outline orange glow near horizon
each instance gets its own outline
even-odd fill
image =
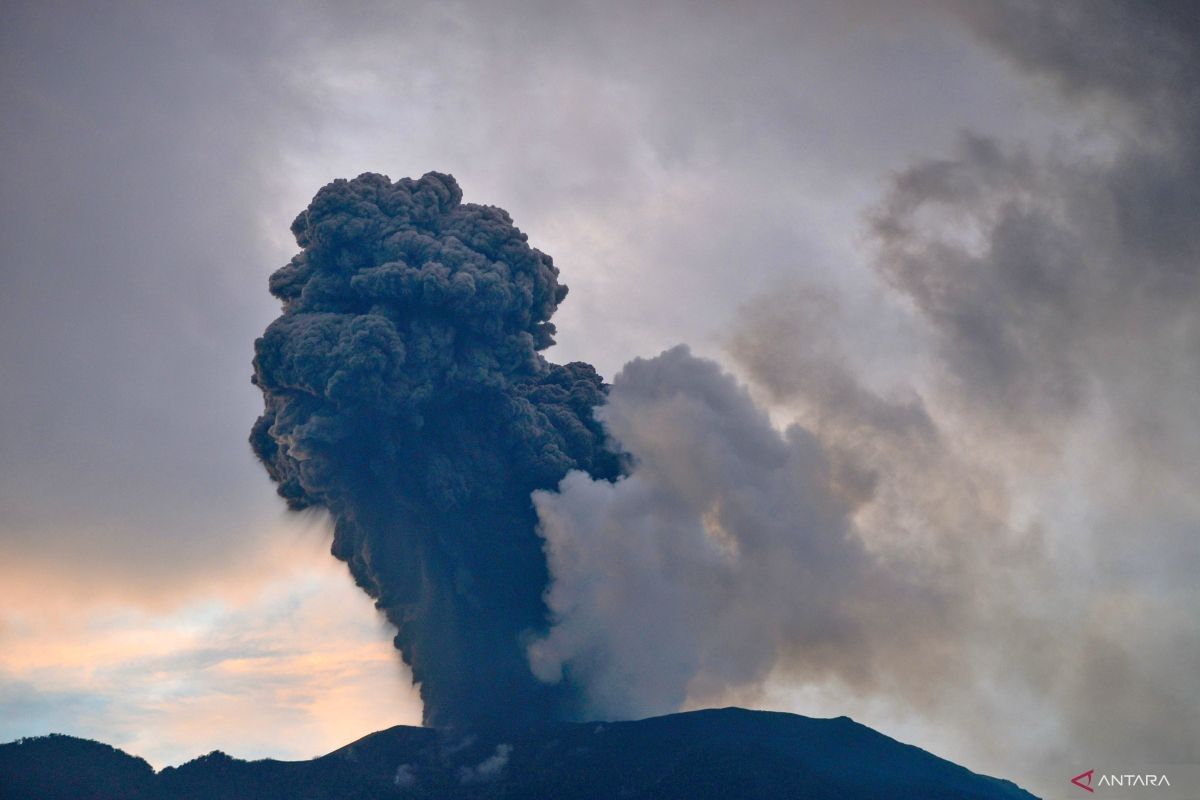
[[[81,586],[98,578],[34,571],[27,565],[9,563],[0,573],[0,676],[22,693],[27,711],[18,730],[0,720],[0,740],[57,732],[101,740],[148,760],[157,768],[177,764],[218,748],[240,758],[304,759],[328,752],[371,732],[398,724],[420,724],[421,705],[408,673],[391,644],[392,631],[337,561],[312,536],[280,536],[232,575],[192,576],[173,597],[110,584],[89,595]]]

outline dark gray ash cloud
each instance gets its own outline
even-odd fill
[[[605,396],[601,378],[586,364],[551,365],[538,352],[553,343],[552,314],[567,293],[550,258],[530,246],[503,209],[462,203],[461,190],[449,175],[430,173],[420,179],[395,181],[374,173],[328,184],[292,225],[301,252],[271,277],[270,291],[283,302],[284,311],[256,343],[255,382],[263,391],[266,409],[254,427],[251,443],[291,508],[326,507],[335,519],[334,551],[397,628],[396,644],[420,686],[426,723],[442,726],[569,715],[573,700],[570,684],[551,687],[536,680],[527,666],[521,640],[544,628],[542,593],[548,577],[529,494],[555,485],[572,468],[613,479],[621,467],[591,411]]]

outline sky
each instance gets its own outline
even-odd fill
[[[319,514],[288,515],[245,440],[263,402],[249,380],[254,339],[279,312],[266,278],[298,250],[288,226],[325,182],[370,171],[400,177],[453,173],[469,201],[500,206],[559,267],[571,291],[558,313],[554,361],[586,360],[615,382],[605,424],[642,461],[636,479],[609,488],[576,477],[537,499],[555,582],[548,600],[560,619],[533,655],[535,674],[573,663],[592,674],[596,714],[626,716],[723,703],[853,718],[974,769],[1038,786],[1099,763],[1200,763],[1200,644],[1195,633],[1200,427],[1191,409],[1200,386],[1200,114],[1197,12],[1185,2],[852,2],[638,3],[9,3],[0,50],[0,740],[57,731],[106,740],[164,767],[218,748],[242,757],[308,758],[387,725],[420,721],[421,704],[391,646],[392,631],[328,551],[329,522]],[[654,612],[631,637],[570,569],[574,555],[609,567],[610,591]],[[698,520],[741,503],[745,512],[714,527],[764,556],[692,563]],[[636,660],[647,630],[670,633],[680,664]],[[625,551],[628,529],[688,566],[683,571]],[[612,664],[642,663],[637,691],[613,684]],[[680,510],[671,524],[638,512],[650,503]],[[601,644],[610,661],[578,661]]]

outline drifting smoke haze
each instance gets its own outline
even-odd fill
[[[591,413],[603,396],[603,385],[590,365],[550,365],[537,352],[552,344],[551,316],[566,292],[549,257],[532,249],[503,210],[464,203],[453,177],[431,173],[416,181],[368,174],[324,187],[291,227],[302,252],[271,277],[271,292],[284,302],[284,312],[256,343],[255,379],[267,406],[250,441],[291,508],[326,507],[334,518],[334,551],[398,630],[395,641],[421,690],[426,723],[439,726],[570,714],[570,686],[552,687],[532,678],[518,640],[543,626],[546,571],[529,496],[533,490],[553,486],[571,468],[614,478],[619,466]]]
[[[853,529],[852,514],[865,497],[858,476],[847,472],[811,432],[795,424],[780,432],[742,386],[718,366],[679,347],[650,360],[634,360],[615,378],[610,402],[597,412],[609,431],[635,458],[632,474],[612,484],[576,472],[564,479],[558,492],[535,493],[554,583],[547,598],[557,622],[549,635],[531,646],[532,666],[539,677],[556,681],[565,670],[584,687],[592,715],[626,717],[675,711],[691,697],[709,698],[760,684],[782,663],[806,681],[835,676],[863,689],[879,689],[879,671],[893,649],[907,647],[918,627],[945,624],[947,607],[938,590],[889,569],[869,553]]]
[[[683,347],[629,365],[616,377],[607,403],[596,412],[614,439],[632,456],[632,472],[614,483],[572,472],[555,492],[535,492],[553,580],[547,599],[556,623],[546,637],[531,644],[531,666],[546,681],[568,675],[583,687],[589,712],[597,716],[636,716],[754,696],[771,680],[828,687],[852,697],[886,697],[931,713],[943,705],[987,704],[973,693],[975,661],[986,655],[1000,658],[1013,639],[995,636],[997,624],[1014,630],[1031,622],[1019,601],[1025,590],[1047,577],[1039,567],[1040,531],[1011,528],[1008,497],[1000,477],[959,449],[933,421],[919,398],[883,398],[857,382],[839,360],[836,346],[814,330],[834,319],[813,291],[783,292],[746,309],[746,320],[730,347],[765,403],[714,362],[693,356]],[[798,419],[781,430],[770,419],[767,406]],[[1035,627],[1028,638],[1047,635]]]
[[[1196,607],[1196,584],[1181,565],[1194,561],[1200,431],[1193,406],[1200,393],[1200,194],[1199,23],[1195,4],[996,4],[963,7],[982,38],[1106,121],[1102,136],[1059,141],[1045,152],[967,132],[953,156],[921,161],[897,173],[869,220],[878,273],[923,323],[932,357],[884,391],[871,386],[842,342],[854,340],[853,320],[827,292],[810,286],[784,287],[744,305],[727,350],[749,386],[680,348],[624,368],[598,416],[632,460],[632,474],[614,483],[575,474],[536,498],[554,581],[547,596],[556,624],[530,649],[534,671],[549,681],[568,675],[582,684],[592,714],[634,716],[759,695],[770,682],[822,687],[852,704],[871,698],[936,720],[1007,719],[1014,697],[1053,704],[1034,726],[1021,706],[1034,771],[1088,757],[1193,763],[1200,740],[1200,655],[1188,609]],[[1012,758],[1010,734],[975,729],[977,746]]]

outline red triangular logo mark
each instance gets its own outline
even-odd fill
[[[1070,782],[1076,786],[1090,792],[1095,792],[1091,785],[1092,778],[1095,770],[1089,770],[1072,778]]]

